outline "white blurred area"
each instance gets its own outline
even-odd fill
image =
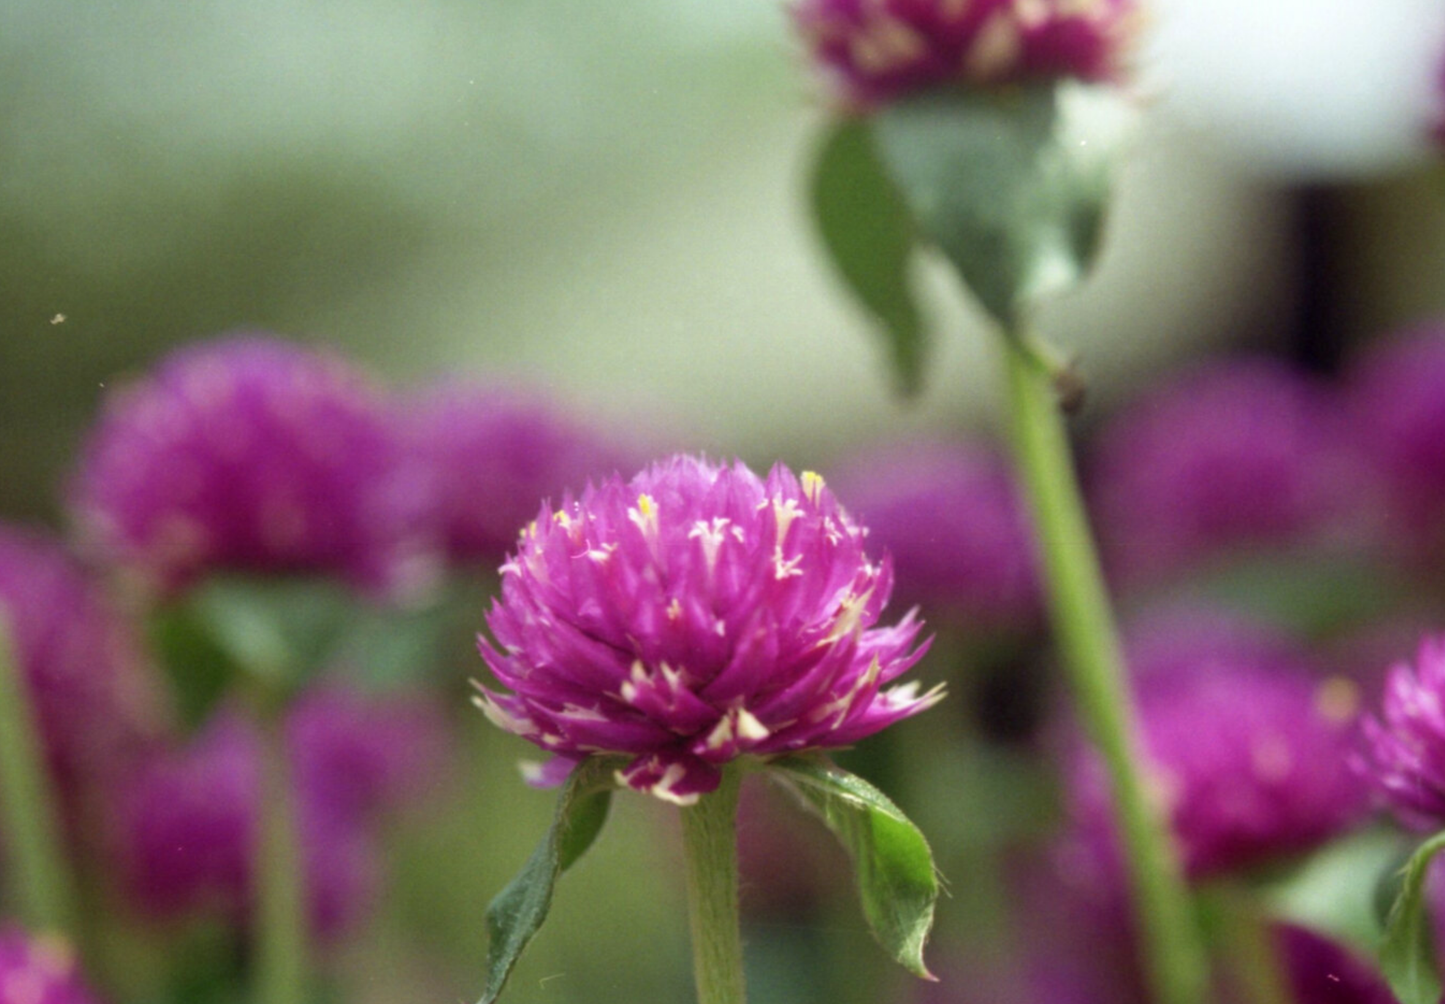
[[[256,310],[272,328],[339,339],[397,373],[502,372],[539,382],[671,444],[803,461],[855,441],[933,423],[990,422],[996,373],[990,338],[942,268],[921,269],[939,360],[918,403],[896,401],[867,325],[834,284],[814,245],[802,195],[808,154],[824,115],[778,0],[550,0],[546,3],[380,0],[310,5],[272,0],[121,4],[15,0],[0,9],[0,54],[12,69],[0,166],[0,209],[42,228],[49,245],[100,273],[148,277],[175,257],[223,247],[251,211],[233,192],[270,175],[324,177],[425,222],[425,238],[399,240],[380,265],[336,295],[307,296],[308,268],[324,269],[329,247],[277,248],[296,263],[295,287],[283,305]],[[1361,184],[1417,168],[1444,15],[1436,0],[1158,0],[1144,57],[1152,109],[1124,183],[1097,281],[1047,312],[1043,326],[1079,356],[1104,397],[1195,347],[1260,336],[1283,324],[1293,265],[1285,185],[1331,177]],[[1419,253],[1440,253],[1438,198],[1409,218],[1435,222]],[[33,337],[38,318],[0,315],[5,339]],[[125,314],[104,317],[105,337],[127,338]],[[72,311],[73,338],[101,320]],[[67,311],[63,288],[50,310]]]
[[[1445,64],[1445,4],[1428,0],[1152,0],[1151,32],[1144,48],[1146,69],[1161,95],[1161,112],[1217,136],[1242,166],[1294,178],[1350,177],[1396,169],[1427,156],[1423,126],[1439,114],[1435,68]]]

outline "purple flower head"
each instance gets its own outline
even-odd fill
[[[1031,534],[1016,487],[1004,461],[990,450],[977,445],[916,443],[870,452],[833,481],[842,486],[853,510],[868,522],[871,541],[891,555],[899,581],[899,599],[920,605],[932,620],[943,619],[985,629],[1024,628],[1036,622],[1043,610]]]
[[[1389,533],[1395,556],[1411,564],[1434,570],[1445,553],[1445,323],[1413,329],[1374,347],[1354,365],[1350,377],[1351,410],[1364,446],[1384,482]]]
[[[406,799],[403,772],[422,770],[405,778],[412,790],[426,786],[435,768],[438,738],[429,731],[436,724],[415,701],[368,701],[332,686],[304,695],[291,712],[285,727],[296,789],[309,912],[314,930],[330,938],[349,928],[367,912],[380,877],[373,826],[379,813]],[[261,791],[261,747],[256,727],[236,713],[221,713],[188,745],[156,758],[135,776],[123,795],[121,845],[127,882],[141,908],[158,918],[210,911],[240,922],[249,908],[252,856],[257,833]]]
[[[1365,787],[1347,763],[1355,730],[1357,691],[1347,680],[1318,678],[1300,670],[1300,661],[1244,660],[1229,638],[1212,652],[1209,643],[1198,646],[1194,671],[1174,662],[1175,671],[1136,675],[1136,690],[1145,749],[1152,762],[1157,793],[1163,800],[1190,876],[1199,879],[1246,869],[1318,845],[1358,821],[1365,807]],[[1106,778],[1096,756],[1076,756],[1070,784],[1085,843],[1095,845],[1105,860],[1113,855]]]
[[[1275,942],[1283,959],[1297,1004],[1397,1004],[1396,998],[1378,972],[1368,963],[1343,946],[1306,928],[1287,924],[1277,924],[1274,929]]]
[[[1197,674],[1208,675],[1220,667],[1227,673],[1231,667],[1244,665],[1276,672],[1307,674],[1314,669],[1296,640],[1276,627],[1230,609],[1195,600],[1168,602],[1129,617],[1124,633],[1125,660],[1134,678],[1177,678]]]
[[[1161,578],[1222,554],[1331,542],[1352,528],[1363,508],[1359,488],[1366,481],[1355,453],[1344,446],[1348,429],[1332,396],[1298,373],[1266,359],[1240,359],[1210,364],[1175,378],[1126,409],[1101,430],[1093,473],[1093,500],[1106,557],[1113,570],[1130,582]]]
[[[815,60],[829,76],[844,103],[865,108],[886,103],[923,89],[956,84],[989,85],[1068,78],[1096,82],[1117,80],[1125,76],[1139,17],[1133,0],[825,0],[798,0],[792,11],[799,29]]]
[[[341,357],[262,335],[239,335],[185,347],[165,358],[149,376],[111,396],[85,448],[70,496],[83,538],[96,554],[153,588],[171,592],[213,571],[335,573],[368,590],[400,590],[415,584],[425,564],[421,520],[426,499],[403,464],[404,444],[381,391]]]
[[[502,592],[487,620],[496,642],[480,639],[482,656],[511,695],[482,690],[477,702],[494,723],[556,754],[548,778],[594,752],[633,756],[618,778],[631,787],[685,805],[719,784],[719,766],[743,754],[763,756],[849,744],[937,703],[939,689],[920,696],[914,684],[884,689],[920,659],[927,645],[914,647],[920,624],[911,613],[894,627],[874,628],[891,590],[890,562],[872,563],[863,552],[864,529],[845,512],[817,475],[806,472],[800,480],[779,464],[764,481],[740,463],[721,467],[684,455],[648,467],[629,482],[614,478],[551,511],[548,507],[521,534],[514,554],[503,567]]]
[[[103,783],[118,766],[138,756],[160,736],[165,724],[163,706],[128,622],[111,606],[103,591],[54,542],[0,525],[0,619],[34,706],[51,770],[64,792],[72,796],[80,785]]]
[[[430,389],[413,403],[409,422],[414,457],[424,466],[434,491],[432,518],[451,563],[498,565],[515,542],[517,529],[533,516],[538,500],[581,489],[588,481],[634,465],[625,450],[579,419],[572,418],[541,397],[510,390],[457,384]]]
[[[1357,764],[1372,781],[1376,790],[1406,825],[1423,830],[1440,828],[1445,822],[1445,637],[1427,637],[1420,643],[1415,667],[1403,662],[1394,666],[1386,677],[1382,717],[1367,716],[1361,721],[1368,748]]]
[[[32,937],[15,928],[0,929],[0,1004],[98,1004],[99,998],[90,991],[82,980],[73,950],[67,942],[55,936]]]

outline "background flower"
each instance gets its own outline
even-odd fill
[[[431,519],[453,565],[499,564],[516,539],[516,530],[530,519],[542,499],[560,499],[564,491],[579,491],[590,478],[600,479],[635,464],[624,447],[608,439],[596,425],[570,415],[543,397],[495,385],[490,387],[455,383],[416,391],[408,409],[410,449],[433,487]]]
[[[1019,494],[1004,460],[987,447],[975,443],[907,442],[878,447],[851,459],[831,481],[870,532],[869,543],[891,556],[898,581],[894,598],[905,605],[920,604],[932,622],[951,622],[966,630],[986,632],[1030,627],[1041,617],[1042,605],[1032,538]]]
[[[0,929],[0,999],[7,1004],[98,1004],[98,1000],[84,984],[72,949],[63,941],[51,936],[32,937],[15,928]]]
[[[1091,473],[1092,499],[1107,564],[1129,584],[1182,573],[1209,560],[1353,541],[1370,506],[1368,472],[1350,446],[1350,431],[1333,391],[1279,363],[1260,358],[1241,358],[1203,365],[1164,382],[1115,415],[1098,434]]]
[[[1303,671],[1304,659],[1261,647],[1242,647],[1236,634],[1226,632],[1216,648],[1205,635],[1181,639],[1181,658],[1133,672],[1145,750],[1152,762],[1157,797],[1163,800],[1190,876],[1200,879],[1243,870],[1317,846],[1361,819],[1365,808],[1365,786],[1347,763],[1355,732],[1357,697],[1354,685],[1341,679],[1324,679]],[[1089,752],[1069,757],[1071,796],[1085,846],[1092,847],[1110,873],[1114,839],[1108,817],[1108,788],[1098,759]]]
[[[304,694],[287,716],[286,735],[297,798],[308,907],[314,930],[333,938],[364,918],[380,881],[376,826],[382,812],[400,807],[434,785],[440,768],[441,723],[434,709],[412,698],[367,699],[331,685]],[[220,713],[188,744],[158,756],[131,780],[121,795],[119,844],[127,886],[144,912],[161,918],[213,912],[240,923],[249,907],[261,779],[260,737],[254,725],[234,711]]]
[[[1415,328],[1370,346],[1353,362],[1347,376],[1351,417],[1381,485],[1386,512],[1390,558],[1406,566],[1433,572],[1445,551],[1445,391],[1445,327],[1437,324]]]
[[[109,394],[101,420],[88,437],[69,498],[86,546],[106,563],[117,565],[149,586],[172,591],[211,571],[338,574],[367,589],[402,589],[419,575],[426,542],[420,535],[426,495],[402,465],[404,445],[386,395],[340,356],[260,335],[237,335],[176,350],[139,382]]]
[[[1115,79],[1121,75],[1135,34],[1136,10],[1132,0],[1100,0],[1086,4],[1039,0],[800,0],[793,9],[796,21],[816,60],[829,72],[846,101],[863,105],[885,102],[923,88],[954,83],[995,84],[1066,77],[1095,81]]]
[[[685,455],[652,466],[624,484],[618,477],[588,490],[527,526],[503,572],[502,593],[487,619],[497,643],[481,639],[481,654],[511,695],[482,690],[478,703],[495,723],[559,755],[553,774],[595,751],[632,754],[620,778],[632,787],[685,805],[718,785],[720,765],[744,753],[764,755],[850,744],[937,702],[940,692],[919,696],[913,684],[883,690],[922,656],[914,644],[920,625],[910,616],[891,628],[874,628],[891,590],[891,566],[870,562],[862,548],[863,532],[814,473],[799,479],[779,465],[763,480],[740,463],[721,467]]]
[[[114,607],[100,585],[90,579],[54,540],[0,524],[0,618],[32,701],[51,770],[66,795],[75,796],[82,787],[100,787],[158,740],[168,721],[164,703],[140,651],[133,625]]]

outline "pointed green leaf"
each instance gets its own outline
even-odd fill
[[[1440,833],[1423,843],[1411,857],[1403,872],[1403,885],[1390,912],[1380,950],[1380,968],[1402,1004],[1437,1004],[1441,997],[1442,985],[1435,957],[1432,932],[1424,902],[1424,887],[1429,865],[1436,853],[1445,847],[1445,833]]]
[[[479,1004],[490,1004],[497,1000],[515,964],[546,918],[557,878],[587,851],[605,822],[616,770],[625,761],[593,756],[574,770],[560,793],[552,826],[519,873],[491,903],[486,914],[489,937],[486,989]]]
[[[955,90],[929,93],[887,108],[876,117],[875,136],[880,157],[897,183],[921,229],[952,262],[984,308],[1009,332],[1018,329],[1021,313],[1044,298],[1066,291],[1083,280],[1098,251],[1102,222],[1115,171],[1134,119],[1133,109],[1117,88],[1066,81],[993,91]]]
[[[929,845],[917,827],[876,787],[819,756],[793,756],[771,762],[769,772],[793,790],[807,807],[819,815],[852,856],[864,913],[877,940],[906,968],[924,979],[934,979],[923,961],[923,951],[931,928],[939,884]]]
[[[903,199],[878,157],[867,120],[847,118],[833,124],[820,145],[811,182],[811,206],[821,239],[838,274],[858,300],[881,325],[904,393],[914,393],[920,386],[925,344],[923,326],[909,281],[908,268],[915,244],[915,226]]]

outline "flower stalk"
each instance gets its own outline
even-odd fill
[[[1065,426],[1049,373],[1022,347],[1023,339],[1005,339],[1005,359],[1014,455],[1033,515],[1057,641],[1085,727],[1102,755],[1110,780],[1117,828],[1123,842],[1150,988],[1156,1004],[1205,1004],[1208,978],[1207,962],[1176,853],[1156,803],[1149,797],[1135,708],[1124,678],[1120,647],[1104,581],[1072,464]]]
[[[273,1004],[303,1004],[306,997],[306,965],[308,938],[295,798],[280,715],[271,714],[265,721],[261,755],[261,801],[256,853],[255,976],[257,1000]]]
[[[746,997],[740,928],[736,828],[741,772],[736,766],[725,769],[719,787],[682,811],[690,926],[693,947],[694,971],[699,1004],[744,1004]]]
[[[6,870],[14,879],[22,919],[31,930],[75,934],[74,883],[63,854],[58,802],[45,762],[38,724],[18,660],[3,620],[0,616],[0,822],[13,867]]]

